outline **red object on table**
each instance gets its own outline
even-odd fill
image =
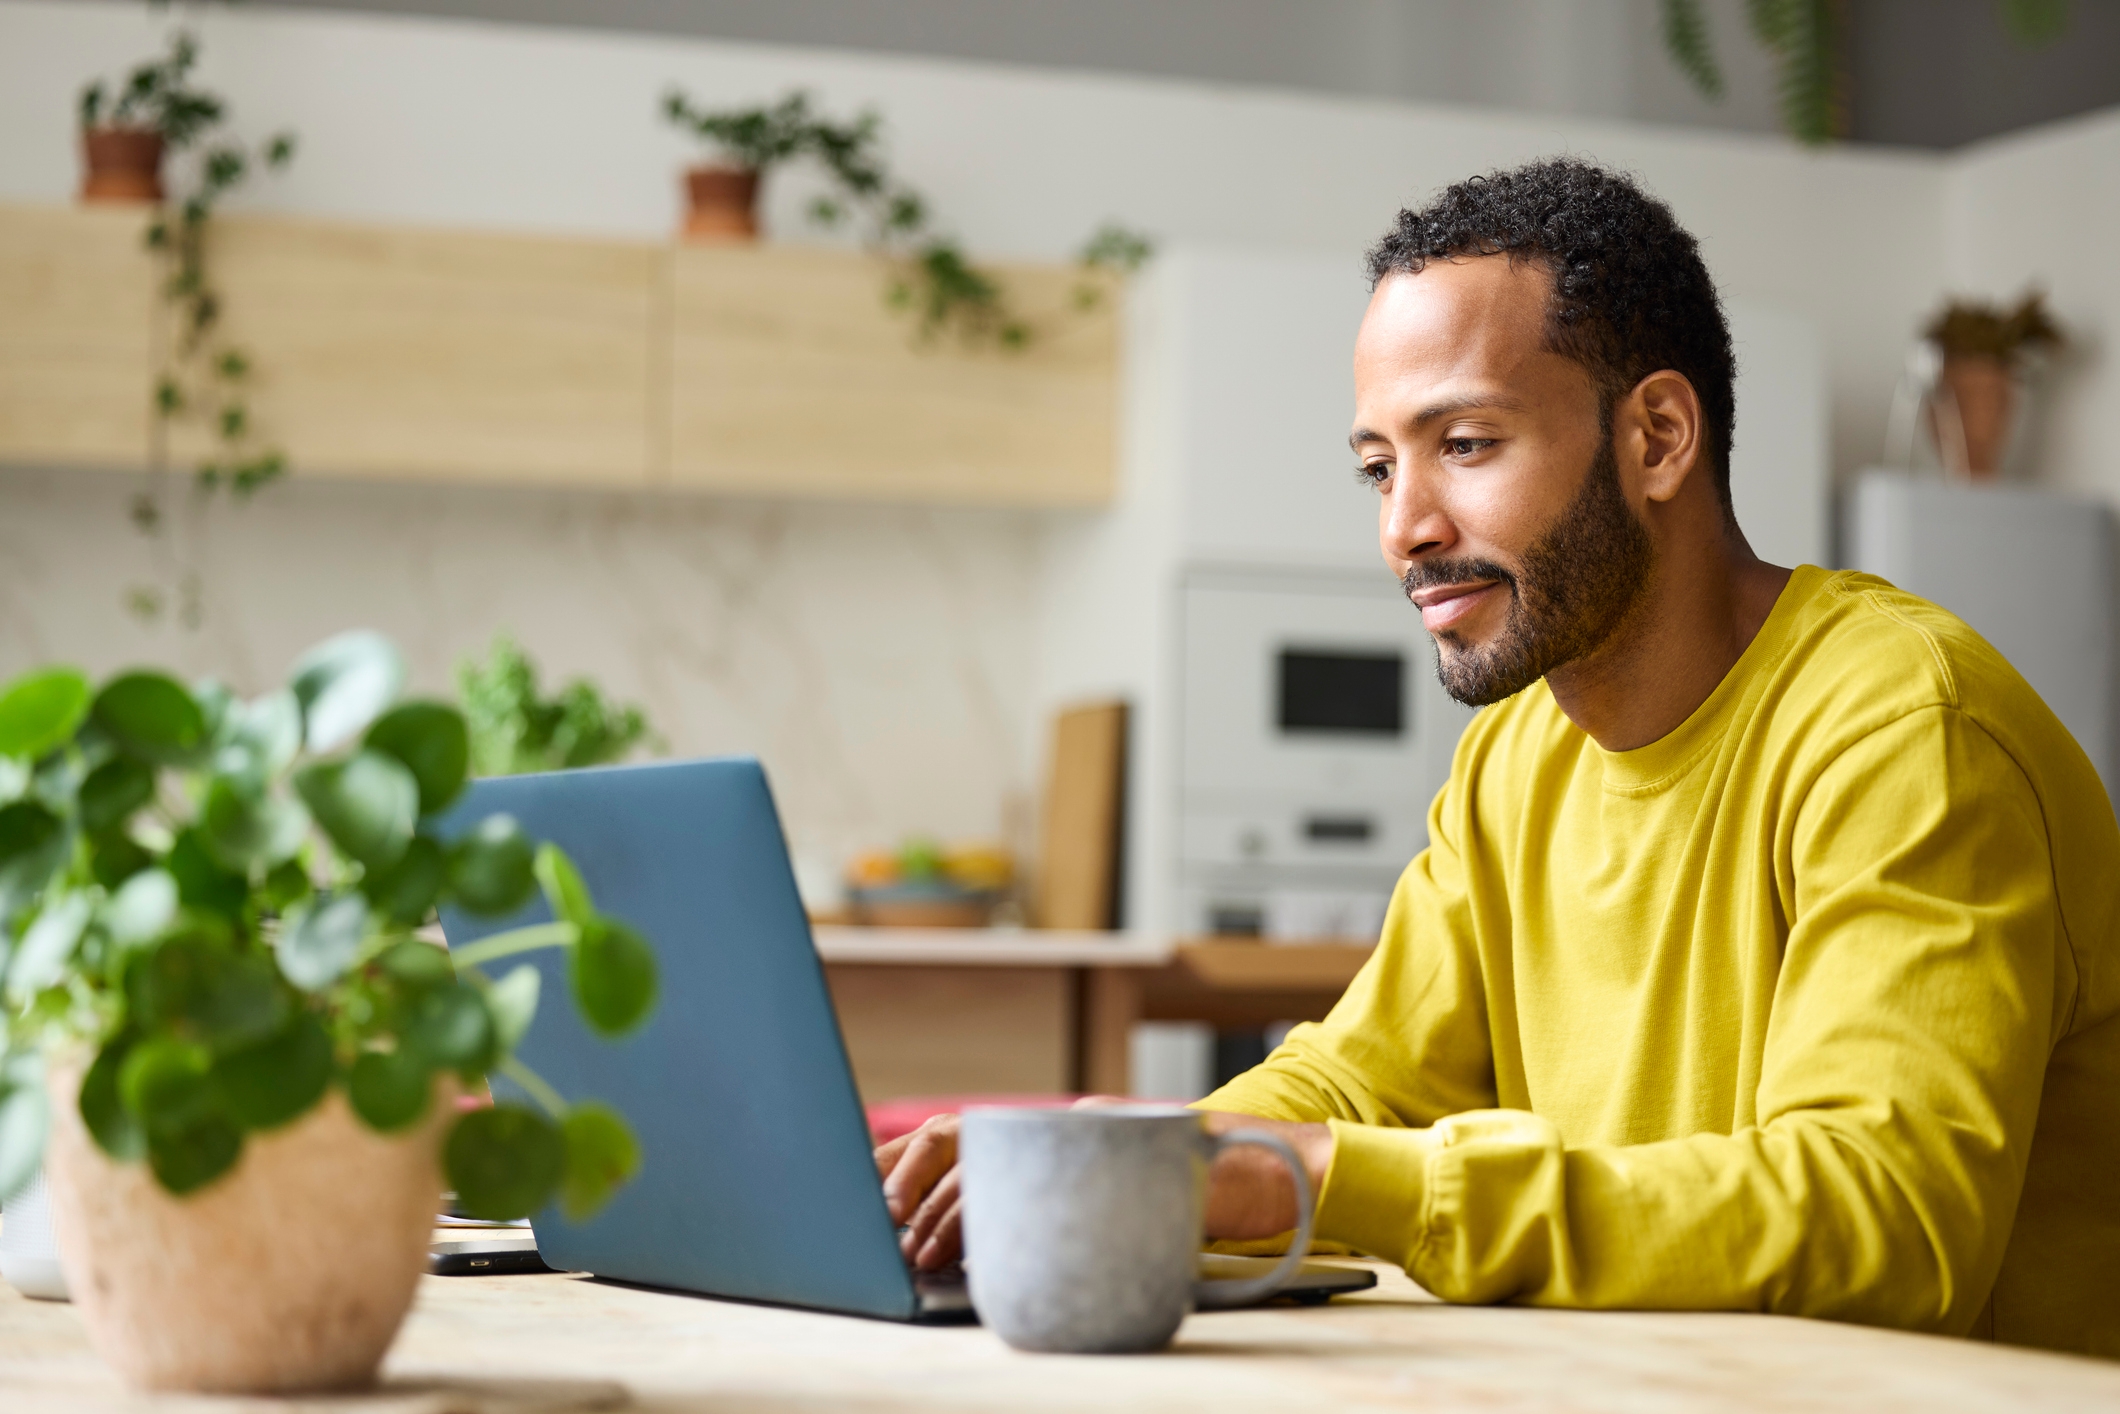
[[[904,1098],[879,1102],[866,1106],[867,1119],[875,1141],[879,1145],[911,1132],[936,1115],[960,1112],[969,1106],[994,1106],[1036,1108],[1065,1108],[1081,1097],[1074,1095],[995,1094]]]

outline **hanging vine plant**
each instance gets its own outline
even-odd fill
[[[1823,146],[1848,136],[1849,93],[1846,67],[1847,21],[1845,0],[1745,0],[1746,19],[1754,37],[1774,57],[1782,122],[1787,132],[1808,146]],[[1673,62],[1705,98],[1719,102],[1726,88],[1702,0],[1661,0],[1660,15],[1663,43]],[[1996,0],[2004,30],[2019,44],[2035,48],[2058,39],[2068,26],[2069,0]]]
[[[913,318],[915,339],[928,344],[947,334],[969,346],[1027,347],[1037,331],[1033,321],[1014,305],[1000,276],[975,264],[955,238],[934,228],[927,198],[892,173],[882,153],[881,116],[871,109],[844,123],[820,115],[806,92],[792,92],[770,105],[718,110],[702,108],[674,88],[662,100],[666,119],[710,144],[722,162],[690,173],[695,210],[687,229],[708,239],[755,239],[757,191],[763,175],[780,166],[809,158],[821,168],[833,189],[810,202],[805,215],[820,230],[857,225],[863,245],[888,262],[884,301]],[[1076,310],[1093,309],[1104,297],[1101,275],[1132,272],[1153,253],[1148,237],[1108,224],[1088,239],[1077,258],[1083,277],[1072,293]]]
[[[207,435],[209,448],[194,466],[195,485],[206,494],[223,487],[240,499],[287,473],[285,452],[259,435],[249,402],[255,367],[248,352],[224,336],[223,301],[213,282],[209,259],[211,220],[220,202],[259,172],[283,170],[294,157],[295,137],[283,131],[254,149],[228,133],[226,100],[192,83],[201,48],[195,33],[180,27],[170,37],[167,53],[134,67],[116,86],[93,80],[79,94],[78,115],[88,167],[83,186],[84,201],[150,201],[156,208],[144,238],[159,263],[159,290],[169,319],[152,390],[156,429],[150,452],[151,485],[132,499],[131,518],[143,535],[156,535],[165,519],[163,488],[172,436],[179,427],[196,426]],[[136,585],[125,595],[128,610],[145,621],[159,618],[166,604],[160,588]],[[185,574],[179,586],[179,618],[196,627],[202,597],[196,574]],[[174,158],[174,182],[164,182]]]

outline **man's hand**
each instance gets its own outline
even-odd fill
[[[962,1256],[962,1197],[957,1162],[959,1115],[945,1114],[930,1119],[917,1130],[886,1143],[874,1152],[892,1221],[906,1227],[900,1246],[909,1264],[919,1271],[935,1270]],[[1298,1225],[1295,1187],[1283,1163],[1269,1151],[1249,1146],[1222,1152],[1212,1166],[1204,1232],[1209,1239],[1255,1240],[1290,1231]],[[1267,1131],[1287,1141],[1305,1165],[1315,1198],[1332,1155],[1332,1135],[1325,1124],[1287,1123],[1227,1112],[1202,1112],[1207,1131],[1219,1135],[1242,1129]],[[1094,1096],[1079,1103],[1084,1107],[1127,1102]]]
[[[901,1236],[901,1249],[908,1263],[917,1270],[931,1271],[957,1261],[962,1255],[960,1177],[957,1162],[959,1115],[947,1113],[932,1117],[918,1129],[880,1146],[875,1152],[887,1207],[893,1222],[907,1229]]]

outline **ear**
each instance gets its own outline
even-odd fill
[[[1700,398],[1688,379],[1674,370],[1660,370],[1645,376],[1614,410],[1615,449],[1624,471],[1636,471],[1643,493],[1649,501],[1667,502],[1675,498],[1698,470],[1705,480],[1705,427]]]

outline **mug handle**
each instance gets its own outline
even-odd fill
[[[1306,1258],[1312,1238],[1314,1221],[1313,1197],[1307,1171],[1292,1147],[1278,1136],[1262,1131],[1241,1130],[1212,1138],[1214,1154],[1225,1149],[1247,1145],[1265,1148],[1276,1154],[1289,1169],[1296,1190],[1298,1224],[1288,1252],[1272,1271],[1254,1278],[1227,1278],[1195,1281],[1194,1300],[1198,1309],[1218,1309],[1248,1305],[1266,1298],[1294,1276]]]

